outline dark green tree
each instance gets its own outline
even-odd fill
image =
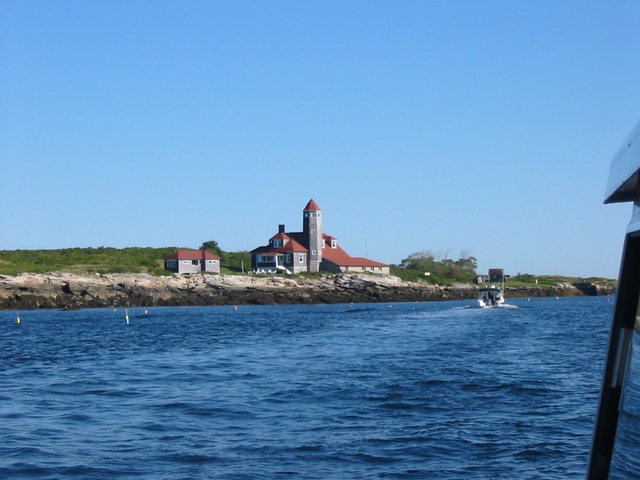
[[[222,258],[224,257],[224,253],[220,247],[219,248],[218,242],[214,240],[212,240],[204,242],[200,248],[201,250],[205,250],[215,254],[221,257]]]
[[[247,271],[251,269],[251,256],[250,252],[246,251],[239,251],[235,252],[229,252],[225,253],[225,261],[226,265],[230,270],[238,272]]]

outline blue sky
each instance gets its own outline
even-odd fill
[[[292,232],[302,229],[302,209],[312,197],[323,210],[325,233],[335,236],[348,253],[392,264],[424,249],[456,259],[464,250],[477,258],[480,272],[500,266],[512,275],[520,273],[616,277],[630,205],[602,205],[610,159],[640,117],[639,1],[613,1],[445,1],[55,1],[0,2],[0,249],[50,249],[74,247],[198,247],[206,240],[216,240],[225,251],[249,250],[266,243],[282,223]]]

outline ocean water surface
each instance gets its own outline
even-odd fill
[[[614,302],[610,297],[507,299],[513,308],[479,309],[470,301],[348,305],[211,307],[128,309],[129,325],[123,309],[0,312],[0,478],[83,479],[128,478],[167,479],[271,479],[420,478],[443,479],[551,479],[584,478]]]

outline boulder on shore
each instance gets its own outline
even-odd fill
[[[250,275],[222,275],[206,274],[174,275],[158,277],[144,274],[93,274],[77,275],[66,273],[37,274],[26,273],[15,276],[0,276],[0,310],[19,309],[90,308],[152,306],[187,306],[210,305],[347,303],[455,300],[476,298],[478,286],[469,284],[457,284],[442,287],[424,282],[405,282],[394,276],[346,274],[326,275],[315,278]],[[589,284],[563,284],[550,287],[506,287],[506,298],[519,297],[597,295],[608,295],[614,293],[612,288]]]

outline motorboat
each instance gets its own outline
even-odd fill
[[[479,307],[484,308],[497,307],[501,307],[505,305],[505,300],[503,291],[504,290],[494,285],[483,287],[479,290],[477,300]]]

